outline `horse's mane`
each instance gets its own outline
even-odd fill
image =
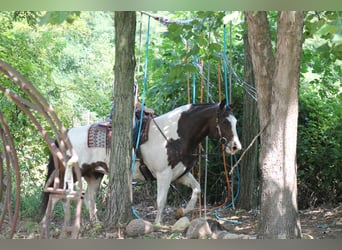
[[[191,104],[190,108],[187,112],[188,114],[192,113],[190,114],[196,114],[198,112],[203,112],[204,110],[204,112],[210,109],[212,109],[216,107],[217,105],[214,103],[201,103],[199,104]]]

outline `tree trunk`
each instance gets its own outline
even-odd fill
[[[124,11],[122,12],[115,12],[115,61],[114,72],[115,76],[114,87],[114,98],[115,106],[112,121],[112,134],[109,181],[109,194],[105,218],[107,227],[115,226],[119,227],[127,224],[132,217],[131,207],[132,205],[132,192],[131,183],[132,175],[131,171],[132,153],[132,138],[133,120],[132,122],[134,102],[133,91],[135,63],[135,44],[136,16],[135,12]]]
[[[258,107],[260,115],[260,128],[267,126],[261,138],[260,166],[261,178],[261,212],[258,230],[258,238],[265,239],[292,239],[301,237],[301,230],[298,216],[297,201],[296,147],[297,139],[298,97],[299,75],[301,56],[302,34],[304,16],[302,12],[286,11],[279,12],[276,49],[276,56],[273,58],[270,35],[266,13],[259,11],[256,15],[252,12],[247,12],[248,36],[251,49],[252,59],[258,95]]]
[[[256,141],[247,152],[244,157],[241,161],[241,189],[239,197],[237,207],[249,210],[257,207],[258,189],[258,178],[257,174],[258,164],[258,141]],[[258,133],[259,131],[259,125],[257,105],[256,101],[245,91],[243,99],[243,107],[242,130],[242,146],[243,144],[245,149],[251,142]],[[250,86],[255,87],[253,72],[253,68],[247,34],[244,37],[245,60],[244,65],[245,76],[245,80]]]

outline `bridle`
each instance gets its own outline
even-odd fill
[[[226,146],[227,146],[228,142],[228,139],[226,137],[222,136],[222,134],[219,122],[219,110],[217,113],[216,122],[216,127],[218,132],[219,138],[219,140],[218,138],[220,144]]]

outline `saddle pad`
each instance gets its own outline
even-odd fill
[[[111,124],[108,122],[99,122],[101,123],[96,123],[91,125],[88,131],[88,147],[97,147],[109,149],[110,148],[112,132]]]

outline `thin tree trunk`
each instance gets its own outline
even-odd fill
[[[249,210],[257,207],[258,189],[258,178],[257,174],[258,164],[258,143],[257,140],[251,148],[250,148],[241,161],[241,189],[239,197],[237,207]],[[256,102],[245,90],[243,100],[243,108],[242,131],[242,145],[246,148],[250,144],[254,137],[258,134],[259,130],[259,123],[257,106]],[[244,70],[245,72],[245,80],[250,86],[255,87],[253,72],[253,68],[247,34],[244,36],[245,60]]]
[[[268,24],[265,12],[260,12],[255,15],[251,12],[247,12],[248,36],[251,47],[252,57],[256,83],[259,97],[258,104],[260,115],[260,122],[261,128],[268,124],[261,138],[260,166],[261,174],[261,212],[258,230],[258,238],[267,239],[292,239],[301,237],[301,230],[298,216],[297,201],[296,147],[297,139],[298,97],[299,75],[301,57],[302,35],[303,21],[304,17],[302,12],[287,11],[279,13],[278,22],[276,53],[275,59],[270,59],[271,42],[268,30]],[[273,65],[269,65],[272,60]]]
[[[132,152],[132,133],[133,123],[132,118],[134,103],[133,90],[135,63],[135,42],[136,20],[136,13],[129,11],[115,12],[115,62],[114,71],[115,75],[114,88],[114,98],[115,106],[112,121],[112,138],[111,149],[109,187],[109,195],[106,212],[106,225],[109,227],[113,226],[120,227],[128,223],[132,216],[131,208],[132,202],[132,193],[131,182],[132,176],[131,172]]]

